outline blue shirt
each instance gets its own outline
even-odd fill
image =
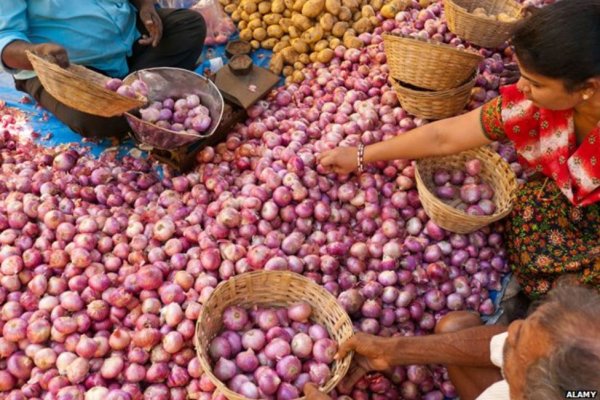
[[[0,0],[0,56],[6,45],[16,40],[38,43],[52,42],[64,46],[72,62],[96,68],[114,77],[123,77],[129,72],[126,57],[130,56],[133,44],[141,35],[136,28],[136,10],[129,0]],[[26,79],[35,75],[29,71],[19,71],[8,68],[0,63],[0,67],[20,79]]]

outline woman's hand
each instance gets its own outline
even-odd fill
[[[139,41],[140,44],[145,45],[150,45],[157,47],[162,37],[163,29],[162,22],[152,2],[145,1],[139,8],[139,17],[148,32],[148,35],[144,34]]]
[[[358,165],[357,154],[357,147],[338,147],[338,148],[321,153],[317,157],[320,164],[328,171],[334,172],[341,175],[345,175],[350,173],[357,169]]]

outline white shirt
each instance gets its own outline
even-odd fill
[[[506,380],[502,380],[495,383],[486,389],[476,400],[510,400],[510,395],[509,386]],[[493,364],[502,369],[503,367],[503,350],[508,334],[506,331],[493,337],[490,342],[490,358]]]

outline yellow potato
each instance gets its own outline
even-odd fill
[[[334,51],[331,49],[324,49],[318,52],[317,59],[318,61],[325,64],[330,62],[334,56]]]
[[[274,38],[278,39],[282,37],[284,34],[283,29],[278,25],[269,25],[267,29],[267,34],[270,38]]]
[[[361,10],[362,17],[368,17],[375,16],[376,14],[374,8],[370,5],[366,5],[362,7]]]
[[[250,20],[249,18],[249,14],[242,10],[240,13],[240,15],[241,19],[248,22]]]
[[[339,38],[331,38],[329,42],[329,48],[334,49],[343,43],[341,41]]]
[[[278,53],[280,52],[287,47],[291,46],[290,45],[289,41],[285,40],[281,40],[283,41],[279,41],[273,48],[273,52]]]
[[[307,42],[301,39],[296,39],[292,41],[292,46],[295,51],[299,53],[308,53],[309,51],[309,46]]]
[[[284,18],[291,18],[292,14],[292,11],[288,9],[287,9],[282,13],[284,14],[282,14]]]
[[[271,12],[274,13],[280,14],[281,13],[286,9],[285,4],[283,0],[273,0],[271,4]]]
[[[334,25],[331,32],[335,36],[341,38],[349,28],[349,24],[348,23],[343,21],[340,21],[335,24]]]
[[[320,25],[316,25],[305,32],[301,37],[309,43],[315,43],[322,39],[324,35],[324,31]]]
[[[301,83],[305,78],[304,74],[300,71],[297,70],[293,72],[292,77],[292,81],[295,83]]]
[[[258,10],[262,15],[267,14],[271,12],[271,2],[267,1],[263,1],[258,4]]]
[[[348,7],[342,6],[337,16],[340,21],[350,21],[352,18],[353,14],[351,10]]]
[[[248,24],[247,21],[239,21],[238,26],[238,28],[240,31],[246,29]]]
[[[363,47],[363,42],[356,37],[354,36],[345,36],[343,42],[345,47],[350,48],[354,48],[359,49]]]
[[[330,43],[326,40],[322,39],[314,45],[314,49],[317,53],[318,52],[324,49],[328,48],[329,44]]]
[[[248,29],[254,30],[258,28],[262,28],[262,21],[261,19],[253,18],[255,19],[251,19],[248,23]]]
[[[339,12],[341,7],[341,0],[326,0],[325,3],[325,9],[330,13],[334,15],[338,15]]]
[[[330,32],[333,27],[336,21],[336,19],[333,15],[329,13],[324,13],[320,18],[319,23],[325,32]]]
[[[281,54],[286,64],[290,64],[291,65],[296,62],[298,58],[298,53],[295,51],[293,47],[287,47],[281,51]]]
[[[305,54],[300,54],[298,58],[298,61],[306,65],[310,63],[312,63],[311,62],[310,58],[308,54],[304,53]]]
[[[308,0],[303,6],[302,11],[302,15],[303,15],[309,18],[315,18],[319,16],[322,12],[324,8],[325,4],[325,0]]]
[[[353,29],[355,29],[357,33],[361,34],[362,33],[371,31],[373,27],[369,19],[370,18],[363,17],[353,24]]]
[[[241,3],[241,7],[243,11],[245,11],[247,14],[251,14],[257,11],[258,7],[257,4],[251,1],[246,0]]]
[[[253,36],[253,33],[251,29],[250,29],[247,28],[240,31],[240,39],[245,40],[243,41],[248,41],[252,40]]]
[[[381,14],[384,18],[389,19],[393,19],[399,11],[397,7],[396,8],[392,3],[384,5],[381,9]]]
[[[293,26],[292,20],[289,18],[282,18],[281,20],[280,18],[279,24],[282,28],[285,33],[289,32],[289,27],[292,26]]]
[[[260,27],[253,30],[253,38],[258,41],[260,42],[266,39],[267,39],[267,33],[266,29]]]
[[[250,43],[252,48],[255,49],[255,50],[260,48],[260,42],[256,40],[251,40]]]
[[[313,62],[311,63],[317,62],[318,54],[317,52],[314,52],[309,55],[310,62]]]
[[[294,26],[298,28],[302,31],[305,31],[311,28],[313,24],[311,23],[310,19],[305,16],[301,14],[294,14],[291,19]]]
[[[299,61],[297,61],[297,62],[293,64],[294,69],[298,70],[302,70],[305,66],[306,65]]]
[[[381,9],[383,5],[383,0],[371,0],[371,2],[370,4],[372,8],[376,11],[382,10]]]
[[[370,21],[372,26],[375,27],[377,27],[381,25],[381,21],[375,16],[371,17],[369,17],[369,21]]]
[[[497,15],[497,20],[501,22],[508,23],[512,23],[517,21],[517,19],[505,13],[501,13]]]
[[[278,43],[278,39],[276,38],[268,38],[270,39],[266,39],[260,43],[262,48],[270,50],[274,48],[274,46]]]
[[[235,22],[241,20],[241,14],[236,5],[232,4],[231,4],[224,7],[224,11],[229,14],[231,14],[232,20]]]
[[[282,18],[281,14],[271,13],[263,16],[262,20],[267,26],[274,25],[278,24],[279,22]]]
[[[296,0],[292,8],[293,11],[301,12],[303,7],[307,0]]]
[[[283,0],[285,5],[286,11],[291,12],[295,3],[295,0]],[[289,17],[288,15],[287,17]]]
[[[280,54],[274,54],[270,62],[269,69],[274,73],[278,75],[282,73],[284,60],[283,61],[283,56]]]
[[[342,4],[346,7],[353,10],[358,8],[359,4],[358,0],[342,0]]]
[[[294,68],[290,65],[286,65],[288,66],[283,67],[283,75],[287,77],[291,76],[294,71]]]
[[[294,39],[300,37],[302,33],[298,28],[294,26],[290,26],[288,31],[290,38]]]

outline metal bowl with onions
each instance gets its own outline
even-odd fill
[[[132,130],[134,139],[143,145],[162,150],[172,150],[212,136],[220,123],[223,115],[224,101],[220,92],[214,83],[205,77],[194,72],[177,68],[161,67],[141,70],[130,74],[124,80],[124,84],[130,84],[137,79],[143,81],[148,88],[148,104],[170,98],[180,98],[191,95],[197,95],[200,99],[200,103],[208,109],[211,120],[210,125],[202,134],[196,134],[185,131],[177,131],[158,126],[154,123],[143,120],[140,114],[140,108],[126,112],[125,116]]]

